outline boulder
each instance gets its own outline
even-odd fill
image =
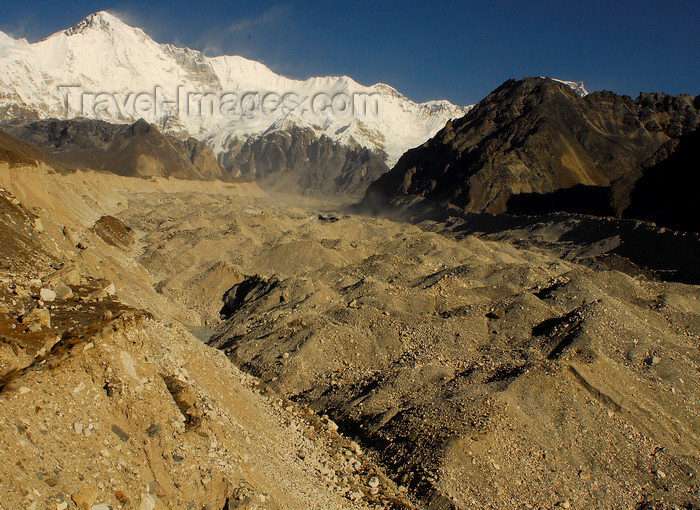
[[[40,288],[39,296],[42,301],[47,302],[52,302],[56,299],[57,295],[57,293],[53,290],[46,288],[42,288],[41,290]]]
[[[33,325],[37,325],[42,327],[51,328],[51,319],[49,310],[39,308],[35,308],[30,312],[22,317],[22,323],[29,326]]]

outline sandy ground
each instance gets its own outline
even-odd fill
[[[114,283],[118,302],[153,314],[154,327],[181,332],[181,325],[214,327],[221,333],[212,343],[264,388],[292,402],[294,413],[309,407],[334,419],[343,434],[357,442],[394,482],[386,486],[386,498],[403,493],[394,487],[405,486],[419,506],[433,508],[694,508],[698,507],[699,435],[700,308],[698,287],[582,264],[563,256],[561,246],[523,245],[510,238],[442,235],[405,223],[343,214],[335,204],[264,193],[252,184],[193,183],[173,180],[148,181],[87,173],[56,175],[41,169],[0,170],[0,184],[14,194],[28,213],[39,218],[55,259],[75,264],[93,281]],[[195,387],[207,385],[204,364],[225,372],[224,358],[198,343],[195,351],[209,358],[189,359],[190,340],[181,340],[180,358],[190,372],[205,376]],[[110,245],[92,230],[96,220],[110,214],[131,231],[123,245]],[[256,273],[265,284],[229,308],[224,322],[219,316],[224,293],[235,284],[248,285]],[[303,506],[315,498],[328,498],[327,508],[353,502],[333,489],[294,500]],[[352,475],[334,466],[337,487],[346,487]],[[163,364],[162,346],[152,345],[148,360]],[[213,398],[222,406],[235,406],[230,396]],[[167,387],[151,400],[171,399]],[[275,465],[278,476],[297,476]],[[289,493],[280,480],[278,494]]]
[[[146,181],[79,174],[60,176],[29,168],[22,174],[0,169],[0,209],[4,235],[25,241],[11,246],[3,242],[0,255],[9,259],[0,271],[0,469],[0,509],[161,509],[412,508],[408,498],[356,444],[338,433],[335,423],[279,396],[260,381],[239,371],[223,354],[192,337],[177,319],[198,320],[196,315],[180,315],[183,308],[155,291],[148,271],[137,264],[138,245],[111,246],[91,229],[98,217],[124,209],[129,195]],[[177,194],[183,182],[148,182],[148,194]],[[221,191],[255,196],[259,191],[233,189],[221,184]],[[70,288],[70,295],[58,297],[46,291],[62,292]]]

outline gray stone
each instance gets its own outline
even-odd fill
[[[121,440],[124,442],[128,441],[130,437],[129,434],[122,429],[118,426],[114,424],[111,427],[111,431]]]
[[[156,506],[155,499],[151,495],[146,493],[142,493],[140,503],[139,510],[154,510]]]
[[[67,285],[60,280],[54,287],[54,291],[57,299],[62,300],[73,298],[74,295],[72,289]]]
[[[161,425],[159,424],[151,424],[146,430],[147,435],[150,437],[155,437],[161,429]]]
[[[57,295],[58,294],[54,291],[50,289],[46,288],[42,288],[39,293],[39,296],[42,301],[47,302],[52,302],[56,299]]]

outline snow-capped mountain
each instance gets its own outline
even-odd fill
[[[588,93],[584,86],[584,81],[570,81],[553,78],[553,80],[564,84],[568,86],[573,89],[575,93],[581,97],[585,97]],[[541,78],[547,78],[542,76]]]
[[[291,124],[311,128],[343,144],[383,150],[388,154],[388,163],[392,164],[409,148],[419,145],[432,136],[450,119],[463,116],[470,108],[457,106],[445,101],[413,102],[388,85],[363,86],[346,76],[295,80],[278,75],[262,64],[239,56],[207,57],[198,51],[155,42],[139,28],[131,27],[106,11],[89,16],[73,27],[32,44],[23,39],[16,40],[0,31],[0,114],[6,117],[21,114],[60,118],[85,117],[117,122],[132,122],[140,117],[157,125],[165,132],[189,134],[207,142],[218,153],[230,139],[259,134]]]

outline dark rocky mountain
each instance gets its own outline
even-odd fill
[[[369,184],[389,170],[385,162],[385,154],[360,147],[350,147],[337,143],[324,134],[320,136],[312,129],[292,125],[283,129],[270,131],[262,135],[230,140],[219,157],[221,164],[232,174],[254,179],[264,187],[273,189],[306,193],[339,194],[361,196]]]
[[[700,207],[697,200],[697,190],[700,183],[700,131],[696,130],[679,138],[674,138],[663,144],[654,155],[638,167],[624,174],[607,186],[594,186],[578,185],[546,194],[528,193],[513,195],[508,202],[508,212],[515,214],[540,215],[562,212],[645,220],[676,230],[700,232]]]
[[[71,120],[64,120],[50,119],[42,120],[20,117],[16,120],[9,120],[3,123],[2,127],[16,137],[54,154],[67,154],[78,150],[101,149],[106,149],[109,145],[126,126],[90,119],[78,118]]]
[[[158,128],[142,120],[130,125],[120,125],[92,119],[77,118],[70,120],[13,120],[0,125],[10,134],[44,151],[55,164],[62,164],[72,168],[88,168],[128,176],[149,177],[158,176],[200,180],[220,179],[225,181],[239,178],[256,181],[267,189],[305,193],[338,194],[359,197],[364,193],[368,185],[389,169],[385,163],[385,154],[358,146],[350,147],[334,141],[326,135],[319,136],[314,130],[293,125],[261,135],[230,139],[218,159],[210,147],[194,138],[182,140],[161,133]]]
[[[622,179],[614,184],[613,188],[624,200],[617,199],[617,207],[623,217],[653,221],[659,225],[678,230],[700,232],[700,201],[698,201],[698,191],[700,187],[700,129],[679,138],[671,140],[665,144],[649,162],[641,167],[634,177],[638,176],[628,194],[629,185],[623,186]]]
[[[613,216],[624,200],[625,186],[629,193],[637,179],[622,180],[623,176],[643,175],[642,167],[665,144],[691,133],[697,128],[700,97],[642,94],[636,99],[604,91],[580,97],[567,85],[545,78],[507,81],[462,118],[449,123],[433,139],[405,154],[393,169],[371,185],[362,203],[363,209],[376,212],[399,202],[416,198],[473,212],[537,214],[554,210]],[[613,193],[612,182],[619,182]],[[643,191],[637,191],[635,196],[642,197]]]
[[[142,120],[130,125],[119,125],[96,120],[84,119],[62,120],[51,119],[34,121],[15,121],[4,124],[3,128],[16,137],[26,141],[46,151],[53,159],[75,167],[106,171],[126,176],[149,177],[159,176],[185,179],[206,180],[214,179],[229,180],[230,176],[218,163],[212,150],[194,138],[183,140],[164,135],[154,126]]]
[[[0,128],[0,162],[7,163],[10,167],[26,165],[37,166],[41,163],[52,164],[58,163],[38,148],[15,137]]]

